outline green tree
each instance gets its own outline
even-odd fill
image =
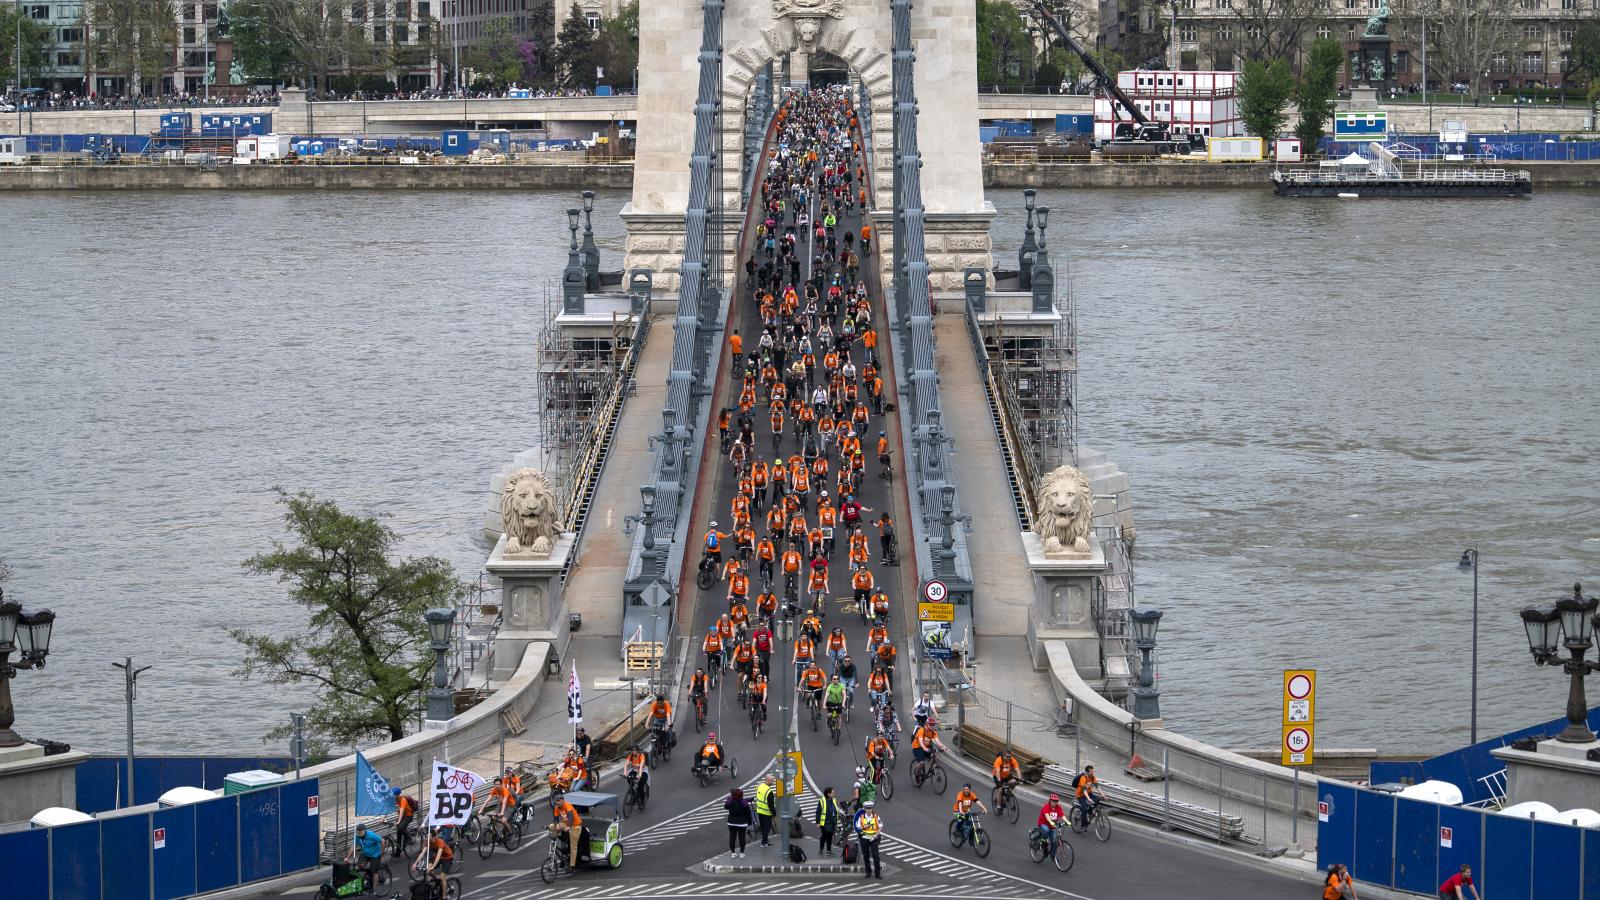
[[[235,0],[231,7],[231,35],[236,55],[248,78],[273,83],[281,82],[294,67],[296,60],[294,49],[284,32],[273,25],[270,0]]]
[[[1600,22],[1586,21],[1577,28],[1571,44],[1566,74],[1588,84],[1593,88],[1600,83]]]
[[[1287,63],[1281,59],[1274,59],[1269,63],[1253,59],[1246,63],[1236,87],[1239,114],[1249,134],[1271,140],[1278,136],[1286,119],[1286,107],[1294,92],[1296,83],[1295,78]]]
[[[328,90],[330,72],[335,69],[363,70],[382,63],[383,55],[367,38],[364,29],[350,20],[352,0],[253,0],[246,11],[253,27],[277,46],[276,53],[286,53],[290,60],[280,71],[296,73],[317,91]],[[235,35],[241,26],[236,17]]]
[[[638,64],[639,48],[639,3],[635,0],[619,10],[617,15],[603,21],[599,35],[598,64],[605,70],[605,80],[615,85],[626,85],[631,83]]]
[[[1033,45],[1017,6],[1008,0],[977,0],[976,13],[978,80],[980,86],[1021,84],[1024,76],[1030,74]]]
[[[229,635],[244,647],[245,659],[237,674],[279,685],[314,685],[320,693],[307,718],[312,732],[336,744],[347,745],[369,738],[400,739],[415,716],[431,665],[423,612],[431,606],[451,606],[466,593],[447,561],[434,557],[393,559],[397,535],[374,517],[350,514],[305,492],[290,494],[278,489],[293,547],[273,540],[272,551],[246,559],[242,565],[251,574],[274,575],[288,586],[289,598],[309,612],[305,628],[283,638],[233,628]]]
[[[596,34],[578,5],[574,3],[561,26],[558,42],[554,50],[554,67],[558,83],[567,87],[591,86],[594,82],[594,71],[597,64],[596,53]]]
[[[142,94],[147,83],[158,83],[159,76],[174,67],[179,35],[177,21],[170,0],[91,0],[87,11],[92,41],[94,69],[126,77],[128,94]]]
[[[16,78],[16,41],[20,39],[21,44],[23,80],[38,79],[48,66],[47,47],[49,37],[48,29],[28,16],[21,16],[20,28],[15,4],[0,8],[0,35],[7,39],[0,60],[0,84],[16,84],[20,87],[24,83]]]
[[[1314,152],[1323,136],[1326,123],[1332,115],[1339,71],[1343,63],[1344,52],[1341,44],[1331,38],[1320,38],[1312,42],[1295,96],[1299,117],[1295,129],[1296,136],[1301,140],[1304,153]]]
[[[495,87],[504,87],[521,80],[523,63],[518,51],[521,41],[514,31],[510,17],[498,17],[485,22],[480,37],[472,44],[466,55],[465,63],[479,75],[487,77]]]

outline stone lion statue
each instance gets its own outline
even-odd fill
[[[548,556],[560,534],[557,497],[547,477],[540,471],[530,468],[522,468],[507,478],[501,500],[502,527],[507,540],[506,555]]]
[[[1069,555],[1088,554],[1093,512],[1093,497],[1088,478],[1074,467],[1063,465],[1045,475],[1041,480],[1038,492],[1035,530],[1047,555]]]

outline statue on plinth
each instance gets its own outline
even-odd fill
[[[1368,18],[1364,37],[1376,37],[1387,36],[1387,22],[1390,16],[1390,9],[1388,0],[1381,0],[1379,7]],[[1374,79],[1381,79],[1383,75],[1374,75]]]
[[[1090,540],[1093,512],[1093,494],[1088,478],[1080,470],[1064,464],[1042,477],[1036,496],[1037,504],[1034,527],[1046,556],[1087,556],[1091,553]]]
[[[502,529],[507,539],[505,557],[548,557],[560,535],[559,504],[555,491],[545,474],[533,468],[522,468],[507,478],[501,500]]]

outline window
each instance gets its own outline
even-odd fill
[[[27,17],[36,20],[49,20],[49,5],[31,5],[25,8]]]
[[[1181,25],[1179,32],[1180,41],[1186,43],[1194,43],[1197,37],[1195,25]]]
[[[425,43],[429,41],[431,34],[431,25],[426,22],[417,25],[417,39],[419,43]]]
[[[203,21],[208,21],[213,22],[218,20],[218,4],[213,2],[204,3],[202,17]]]
[[[373,25],[372,41],[377,44],[382,44],[387,42],[387,28],[383,25]]]
[[[1247,37],[1251,40],[1260,40],[1262,36],[1262,28],[1257,25],[1251,25],[1246,28]]]
[[[184,52],[182,66],[189,68],[200,68],[206,65],[205,55],[204,51],[192,50]]]
[[[1502,52],[1496,54],[1492,57],[1490,67],[1492,72],[1506,72],[1510,71],[1509,54]]]
[[[1543,39],[1543,29],[1541,25],[1537,24],[1526,24],[1523,29],[1523,35],[1525,40],[1532,41],[1539,41]]]
[[[374,20],[381,20],[387,18],[387,4],[381,0],[372,4],[372,16]]]
[[[404,44],[409,42],[409,27],[404,24],[396,24],[393,28],[393,35],[395,44]]]
[[[83,42],[83,32],[82,28],[76,27],[67,27],[60,30],[60,38],[61,42],[70,44]]]
[[[1408,51],[1396,51],[1394,55],[1394,74],[1405,74],[1409,73],[1409,55]]]
[[[593,32],[599,32],[601,25],[601,16],[596,12],[591,11],[586,14],[586,18]]]
[[[78,67],[80,60],[80,54],[76,51],[61,51],[57,53],[57,59],[56,63],[58,67]]]
[[[352,3],[350,9],[350,16],[352,21],[359,22],[364,22],[367,17],[367,8],[364,0],[357,0],[357,2]]]
[[[1216,28],[1215,37],[1218,42],[1225,43],[1231,42],[1233,38],[1233,31],[1231,26],[1227,25],[1221,25]]]
[[[1577,0],[1562,0],[1561,7],[1564,10],[1575,10],[1578,8],[1577,4]]]
[[[1356,26],[1352,24],[1347,26],[1346,35],[1347,40],[1356,40]]]
[[[1345,0],[1345,8],[1351,10],[1358,8],[1360,0]]]
[[[1182,0],[1182,8],[1188,11],[1192,11],[1196,9],[1196,0]]]
[[[416,4],[417,17],[419,21],[428,21],[431,17],[431,3],[427,0],[420,0]]]
[[[182,5],[184,21],[194,21],[196,17],[196,13],[195,6],[189,2]]]
[[[1216,7],[1219,9],[1232,9],[1232,0],[1216,0]]]
[[[1543,55],[1541,51],[1528,51],[1523,54],[1523,72],[1526,74],[1542,74],[1544,70],[1543,61]]]
[[[182,31],[182,43],[191,45],[196,43],[196,28],[192,26],[185,26]]]
[[[1564,51],[1560,55],[1560,68],[1563,73],[1566,73],[1570,71],[1571,61],[1571,53]]]
[[[393,13],[393,18],[400,20],[409,20],[411,16],[411,5],[409,0],[401,0],[394,4]]]
[[[1576,30],[1574,26],[1562,26],[1559,31],[1559,36],[1561,43],[1570,44],[1573,40],[1575,36]]]
[[[1316,34],[1318,39],[1331,39],[1332,31],[1330,27],[1326,25],[1322,25],[1317,28]]]

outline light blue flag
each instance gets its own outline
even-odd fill
[[[390,815],[396,812],[396,805],[389,782],[373,768],[363,754],[358,751],[356,755],[356,817],[370,817]]]

